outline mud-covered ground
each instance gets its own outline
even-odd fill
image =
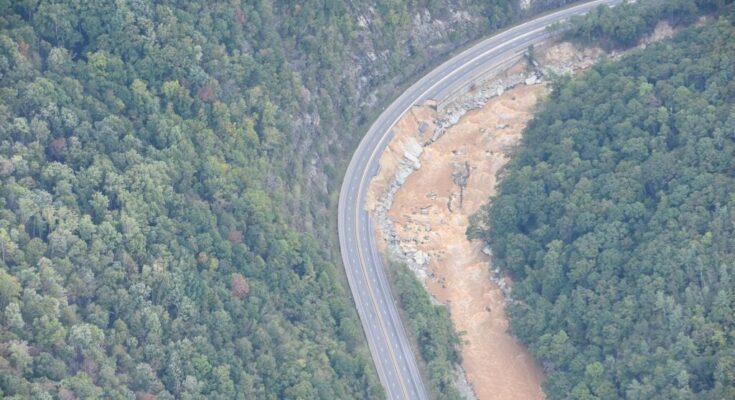
[[[479,241],[468,242],[465,234],[468,224],[468,217],[477,211],[495,192],[496,174],[509,160],[508,153],[520,140],[522,131],[530,117],[538,96],[544,94],[545,88],[539,85],[517,87],[491,100],[483,107],[468,113],[442,137],[432,145],[426,147],[419,158],[422,167],[411,175],[397,193],[389,213],[404,246],[412,246],[430,255],[427,286],[435,298],[450,307],[452,319],[458,332],[464,332],[463,365],[468,378],[480,399],[543,399],[540,385],[543,379],[542,371],[524,349],[507,332],[508,322],[504,310],[504,296],[490,278],[490,258],[482,252],[484,244]],[[463,176],[467,185],[462,190]]]
[[[482,400],[509,399],[544,399],[541,384],[544,378],[542,370],[528,353],[507,331],[509,323],[505,313],[504,293],[491,278],[492,260],[482,251],[484,244],[478,241],[467,241],[466,233],[470,217],[495,194],[497,174],[508,161],[510,152],[520,141],[522,132],[531,117],[539,98],[547,93],[546,87],[533,79],[488,100],[484,105],[466,113],[435,142],[425,145],[434,134],[436,121],[441,120],[432,105],[416,106],[401,119],[394,128],[395,135],[381,159],[381,170],[371,183],[367,206],[379,222],[389,225],[375,228],[383,249],[390,256],[408,257],[410,266],[435,298],[449,307],[455,328],[465,338],[462,367],[478,398]],[[589,67],[606,54],[599,48],[582,48],[562,41],[538,49],[537,58],[541,74],[565,74]],[[640,47],[673,34],[671,28],[661,23],[650,37],[641,42]],[[500,77],[506,81],[515,74],[535,74],[519,63]],[[622,54],[607,54],[615,58]]]

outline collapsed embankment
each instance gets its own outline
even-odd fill
[[[465,234],[471,216],[494,194],[497,172],[507,163],[512,148],[517,145],[537,99],[547,91],[540,82],[548,67],[529,68],[523,59],[516,65],[448,107],[440,114],[430,105],[416,106],[394,127],[395,135],[381,159],[380,173],[372,181],[367,205],[377,219],[377,233],[384,251],[393,259],[403,262],[417,274],[437,302],[448,305],[456,331],[463,332],[463,370],[477,397],[484,399],[543,399],[540,385],[543,379],[542,371],[524,349],[506,332],[508,323],[504,310],[503,280],[493,279],[488,265],[490,258],[482,252],[482,243],[467,241]],[[592,64],[600,52],[578,52],[565,44],[550,47],[542,53],[552,61],[547,66],[557,73]]]
[[[395,125],[393,139],[381,158],[379,174],[373,179],[368,196],[368,207],[377,222],[376,230],[382,250],[392,259],[406,264],[419,278],[435,300],[449,307],[454,328],[464,335],[462,370],[458,371],[458,381],[468,380],[476,397],[482,399],[540,399],[544,397],[541,387],[543,372],[527,352],[507,331],[509,322],[504,311],[510,288],[508,280],[492,267],[492,261],[480,241],[468,241],[465,234],[471,216],[494,195],[498,173],[509,160],[538,101],[547,91],[544,82],[548,76],[568,74],[589,67],[605,54],[598,48],[580,48],[564,41],[536,47],[534,63],[524,59],[442,109],[440,114],[432,104],[416,106]],[[671,34],[665,25],[654,34],[654,41]]]

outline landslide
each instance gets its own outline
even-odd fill
[[[735,394],[735,337],[733,267],[735,228],[733,210],[735,140],[733,69],[735,34],[731,14],[704,28],[690,29],[615,62],[604,62],[584,74],[557,85],[525,132],[521,150],[515,155],[485,216],[484,238],[492,248],[496,265],[512,276],[514,304],[509,308],[512,332],[527,345],[549,374],[544,389],[551,399],[584,398],[732,398]]]

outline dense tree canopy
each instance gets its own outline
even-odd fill
[[[509,165],[497,195],[485,213],[486,228],[482,234],[492,247],[495,262],[514,278],[511,331],[527,344],[548,373],[545,389],[551,399],[735,399],[735,130],[735,28],[731,18],[722,18],[711,26],[684,31],[675,38],[653,45],[616,63],[605,62],[580,76],[558,83],[525,132],[523,144]]]
[[[402,317],[407,320],[407,329],[409,333],[415,340],[421,359],[426,365],[422,365],[430,396],[447,400],[459,400],[463,398],[454,384],[456,367],[461,361],[461,338],[454,330],[447,307],[433,303],[430,295],[407,266],[400,264],[394,264],[390,266],[391,278],[398,302],[402,311]]]
[[[574,16],[560,26],[565,29],[564,34],[566,38],[588,44],[592,43],[608,47],[629,47],[635,45],[645,35],[652,33],[659,22],[665,21],[674,26],[688,25],[704,13],[710,13],[720,9],[733,0],[640,0],[638,1],[626,1],[612,8],[603,5],[582,16]]]
[[[467,40],[565,0],[538,1],[532,10],[522,11],[516,1],[455,0],[347,2],[324,0],[288,1],[78,1],[0,0],[0,395],[15,398],[255,398],[379,398],[380,389],[336,259],[333,204],[341,168],[379,102],[395,94],[396,84],[432,61],[432,57]],[[416,34],[416,19],[443,18],[447,29]]]

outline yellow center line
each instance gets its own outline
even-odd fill
[[[365,184],[370,182],[367,178],[370,164],[389,135],[388,134],[394,126],[414,105],[416,101],[421,99],[437,86],[463,68],[502,47],[545,29],[549,25],[546,25],[514,37],[474,57],[448,73],[434,83],[422,93],[405,109],[400,114],[390,125],[383,135],[380,140],[371,153],[358,185],[357,200],[358,205],[355,209],[355,235],[357,240],[356,244],[358,252],[359,263],[364,277],[368,286],[368,290],[383,334],[384,335],[393,364],[398,375],[400,385],[405,398],[409,398],[405,384],[402,375],[401,370],[396,360],[396,357],[384,324],[366,268],[363,255],[360,238],[359,224],[360,218],[360,208],[359,204]],[[599,2],[595,1],[590,3],[580,5],[570,8],[573,9]]]
[[[401,379],[401,370],[397,362],[395,354],[391,345],[390,337],[387,333],[383,320],[381,316],[377,301],[376,301],[370,280],[363,262],[363,254],[359,245],[360,236],[356,229],[357,242],[358,244],[359,261],[362,272],[368,286],[368,290],[373,304],[375,308],[375,312],[379,321],[379,324],[386,340],[386,345],[390,354],[402,391],[406,399],[409,399],[407,390],[403,379]]]
[[[365,265],[361,244],[360,233],[358,226],[360,218],[359,212],[360,208],[359,206],[355,208],[355,234],[357,241],[358,257],[361,270],[368,286],[369,295],[376,310],[377,317],[389,351],[394,367],[398,376],[402,391],[406,399],[409,399],[404,380],[400,378],[402,374],[394,352],[382,318],[380,312]],[[517,36],[475,57],[443,77],[433,84],[415,99],[421,99],[438,85],[451,76],[459,70],[501,47],[546,28],[542,27],[528,32],[522,35]],[[405,114],[416,102],[412,102],[410,106],[404,110],[396,120],[394,120],[377,145],[373,150],[367,162],[368,166],[375,157],[382,144],[389,135],[388,134],[398,120],[400,120]],[[358,187],[357,199],[359,204],[363,189],[363,183],[370,183],[366,180],[368,173],[369,167],[366,167],[363,172]]]

